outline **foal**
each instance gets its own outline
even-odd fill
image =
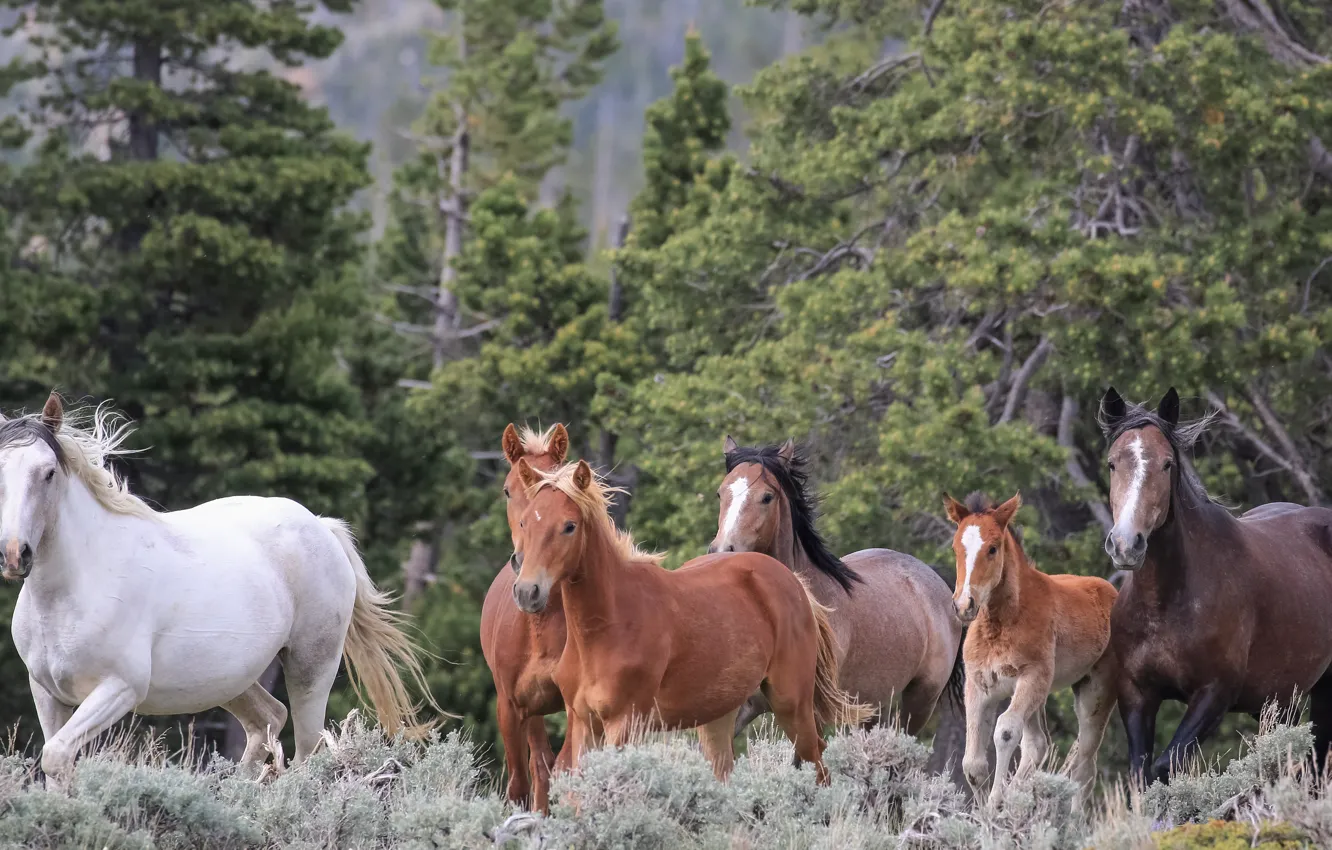
[[[1043,574],[1026,558],[1018,533],[1009,524],[1022,502],[1019,494],[996,508],[982,493],[969,496],[966,506],[945,495],[945,511],[958,527],[953,539],[958,577],[954,598],[959,619],[970,624],[963,647],[966,669],[965,700],[967,723],[963,772],[978,797],[988,773],[985,741],[993,734],[997,757],[990,804],[995,805],[1003,795],[1014,750],[1021,745],[1020,778],[1031,774],[1045,757],[1049,743],[1043,727],[1045,701],[1052,689],[1073,685],[1079,732],[1072,775],[1081,788],[1079,803],[1090,793],[1098,750],[1115,703],[1116,661],[1110,646],[1110,613],[1117,594],[1110,582],[1094,577]],[[1011,697],[1010,707],[995,720],[1000,702]]]

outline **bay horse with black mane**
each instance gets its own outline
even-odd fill
[[[599,744],[622,745],[640,722],[661,729],[699,728],[700,740],[718,778],[727,778],[734,763],[733,733],[736,714],[749,696],[762,687],[800,760],[814,762],[818,783],[829,783],[819,726],[860,723],[868,712],[837,686],[837,661],[825,610],[794,575],[775,559],[756,553],[725,553],[692,560],[674,572],[659,568],[659,557],[642,553],[608,516],[607,489],[583,461],[542,474],[521,459],[515,465],[531,499],[512,529],[520,572],[513,591],[516,602],[528,614],[547,609],[553,588],[561,587],[568,639],[554,675],[568,710],[569,732],[557,769],[577,769],[582,753]]]
[[[497,690],[497,722],[504,745],[506,766],[509,776],[506,793],[508,801],[544,812],[548,810],[549,776],[555,759],[543,717],[564,710],[564,704],[553,678],[566,638],[563,608],[558,588],[553,590],[552,604],[542,612],[527,614],[516,608],[513,591],[518,572],[513,558],[496,574],[483,603],[480,627],[482,650]],[[515,523],[528,503],[527,492],[514,467],[521,459],[535,469],[550,471],[564,462],[570,442],[566,429],[560,423],[539,434],[525,427],[520,432],[511,422],[502,433],[502,449],[511,466],[503,484],[509,523]]]
[[[1208,496],[1187,455],[1210,419],[1181,424],[1178,393],[1171,387],[1154,412],[1126,401],[1111,387],[1102,399],[1100,421],[1108,442],[1113,525],[1104,546],[1116,566],[1131,571],[1112,612],[1112,644],[1123,666],[1117,686],[1120,710],[1128,736],[1131,768],[1135,776],[1168,781],[1170,769],[1216,730],[1226,712],[1260,713],[1268,699],[1289,705],[1296,691],[1308,695],[1318,768],[1325,768],[1332,729],[1332,511],[1286,503],[1266,504],[1237,517]],[[1166,699],[1187,702],[1187,710],[1165,752],[1153,762],[1156,715]]]
[[[865,549],[840,558],[828,548],[817,528],[816,500],[808,485],[805,455],[791,439],[781,446],[742,447],[728,436],[724,442],[725,476],[719,489],[718,532],[709,552],[758,552],[774,557],[807,583],[819,602],[830,609],[829,620],[836,637],[840,686],[853,696],[883,713],[896,698],[906,731],[914,735],[928,721],[939,698],[951,684],[954,697],[960,704],[963,677],[960,649],[962,626],[953,613],[952,597],[946,581],[930,567],[911,556],[886,549]],[[737,719],[736,734],[769,708],[762,694],[754,694]]]

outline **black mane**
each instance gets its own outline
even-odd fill
[[[996,503],[986,494],[981,491],[974,491],[965,498],[964,505],[971,514],[982,514],[991,511],[997,507]],[[1017,542],[1021,545],[1023,541],[1021,528],[1011,523],[1006,529],[1011,532]]]
[[[55,455],[62,469],[67,469],[67,458],[54,433],[41,421],[40,417],[33,415],[0,420],[0,448],[28,445],[40,441],[46,444]]]
[[[1144,406],[1125,401],[1125,412],[1117,418],[1110,416],[1103,406],[1098,410],[1097,420],[1107,441],[1107,450],[1125,433],[1151,426],[1159,430],[1172,448],[1175,459],[1175,473],[1171,499],[1180,499],[1182,506],[1193,508],[1209,504],[1225,507],[1210,496],[1191,463],[1191,450],[1210,424],[1215,414],[1210,414],[1200,419],[1173,424]]]
[[[727,475],[742,463],[759,463],[778,483],[790,504],[793,530],[797,540],[814,566],[823,573],[834,579],[850,594],[853,583],[864,581],[860,575],[848,567],[830,550],[815,526],[817,518],[817,498],[807,490],[808,475],[806,469],[807,460],[802,447],[797,447],[789,462],[783,459],[778,444],[760,447],[738,447],[724,455]]]

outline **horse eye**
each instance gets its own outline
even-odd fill
[[[573,534],[576,528],[576,524],[572,521],[568,521],[565,525],[563,529],[563,534],[568,535]]]
[[[1166,460],[1164,464],[1164,471],[1168,471],[1172,469],[1174,464],[1172,460]]]
[[[992,558],[997,552],[997,546],[993,545],[989,549],[988,553]]]
[[[503,490],[503,494],[506,499],[510,499],[510,492],[507,486]]]
[[[1108,463],[1109,470],[1113,472],[1115,469],[1115,465],[1112,461]]]
[[[762,499],[761,503],[766,505],[772,502],[774,497],[772,493],[766,493]]]
[[[51,468],[46,475],[44,481],[49,482],[53,480],[55,474],[55,470]]]

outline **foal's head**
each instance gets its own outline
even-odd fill
[[[540,434],[524,426],[520,431],[511,422],[505,429],[502,436],[502,450],[511,467],[505,478],[503,491],[506,501],[506,512],[510,527],[517,527],[518,519],[528,502],[527,488],[522,482],[517,469],[520,460],[525,460],[533,470],[546,471],[554,469],[564,462],[569,446],[569,438],[565,427],[558,423]],[[518,572],[518,560],[516,555],[510,559],[510,566]],[[515,542],[515,554],[519,551]]]
[[[0,513],[0,575],[9,580],[26,579],[32,568],[34,553],[41,544],[46,530],[53,524],[68,481],[68,462],[57,436],[63,420],[63,407],[59,396],[52,392],[41,415],[5,419],[0,415],[0,499],[4,500]]]
[[[1100,422],[1110,444],[1106,459],[1110,472],[1110,500],[1114,525],[1105,539],[1104,549],[1118,568],[1136,570],[1143,564],[1150,536],[1168,520],[1176,495],[1186,494],[1185,504],[1209,500],[1201,484],[1184,460],[1184,454],[1206,426],[1208,419],[1181,425],[1179,396],[1173,387],[1165,394],[1154,413],[1141,406],[1126,402],[1112,386],[1106,393],[1101,403]]]
[[[959,618],[965,623],[970,623],[986,605],[993,591],[1002,581],[1010,552],[1006,543],[1010,522],[1021,505],[1021,495],[1017,494],[996,508],[983,494],[975,493],[963,504],[945,494],[945,508],[948,516],[957,526],[953,541],[956,559],[957,578],[954,594],[955,609]]]

